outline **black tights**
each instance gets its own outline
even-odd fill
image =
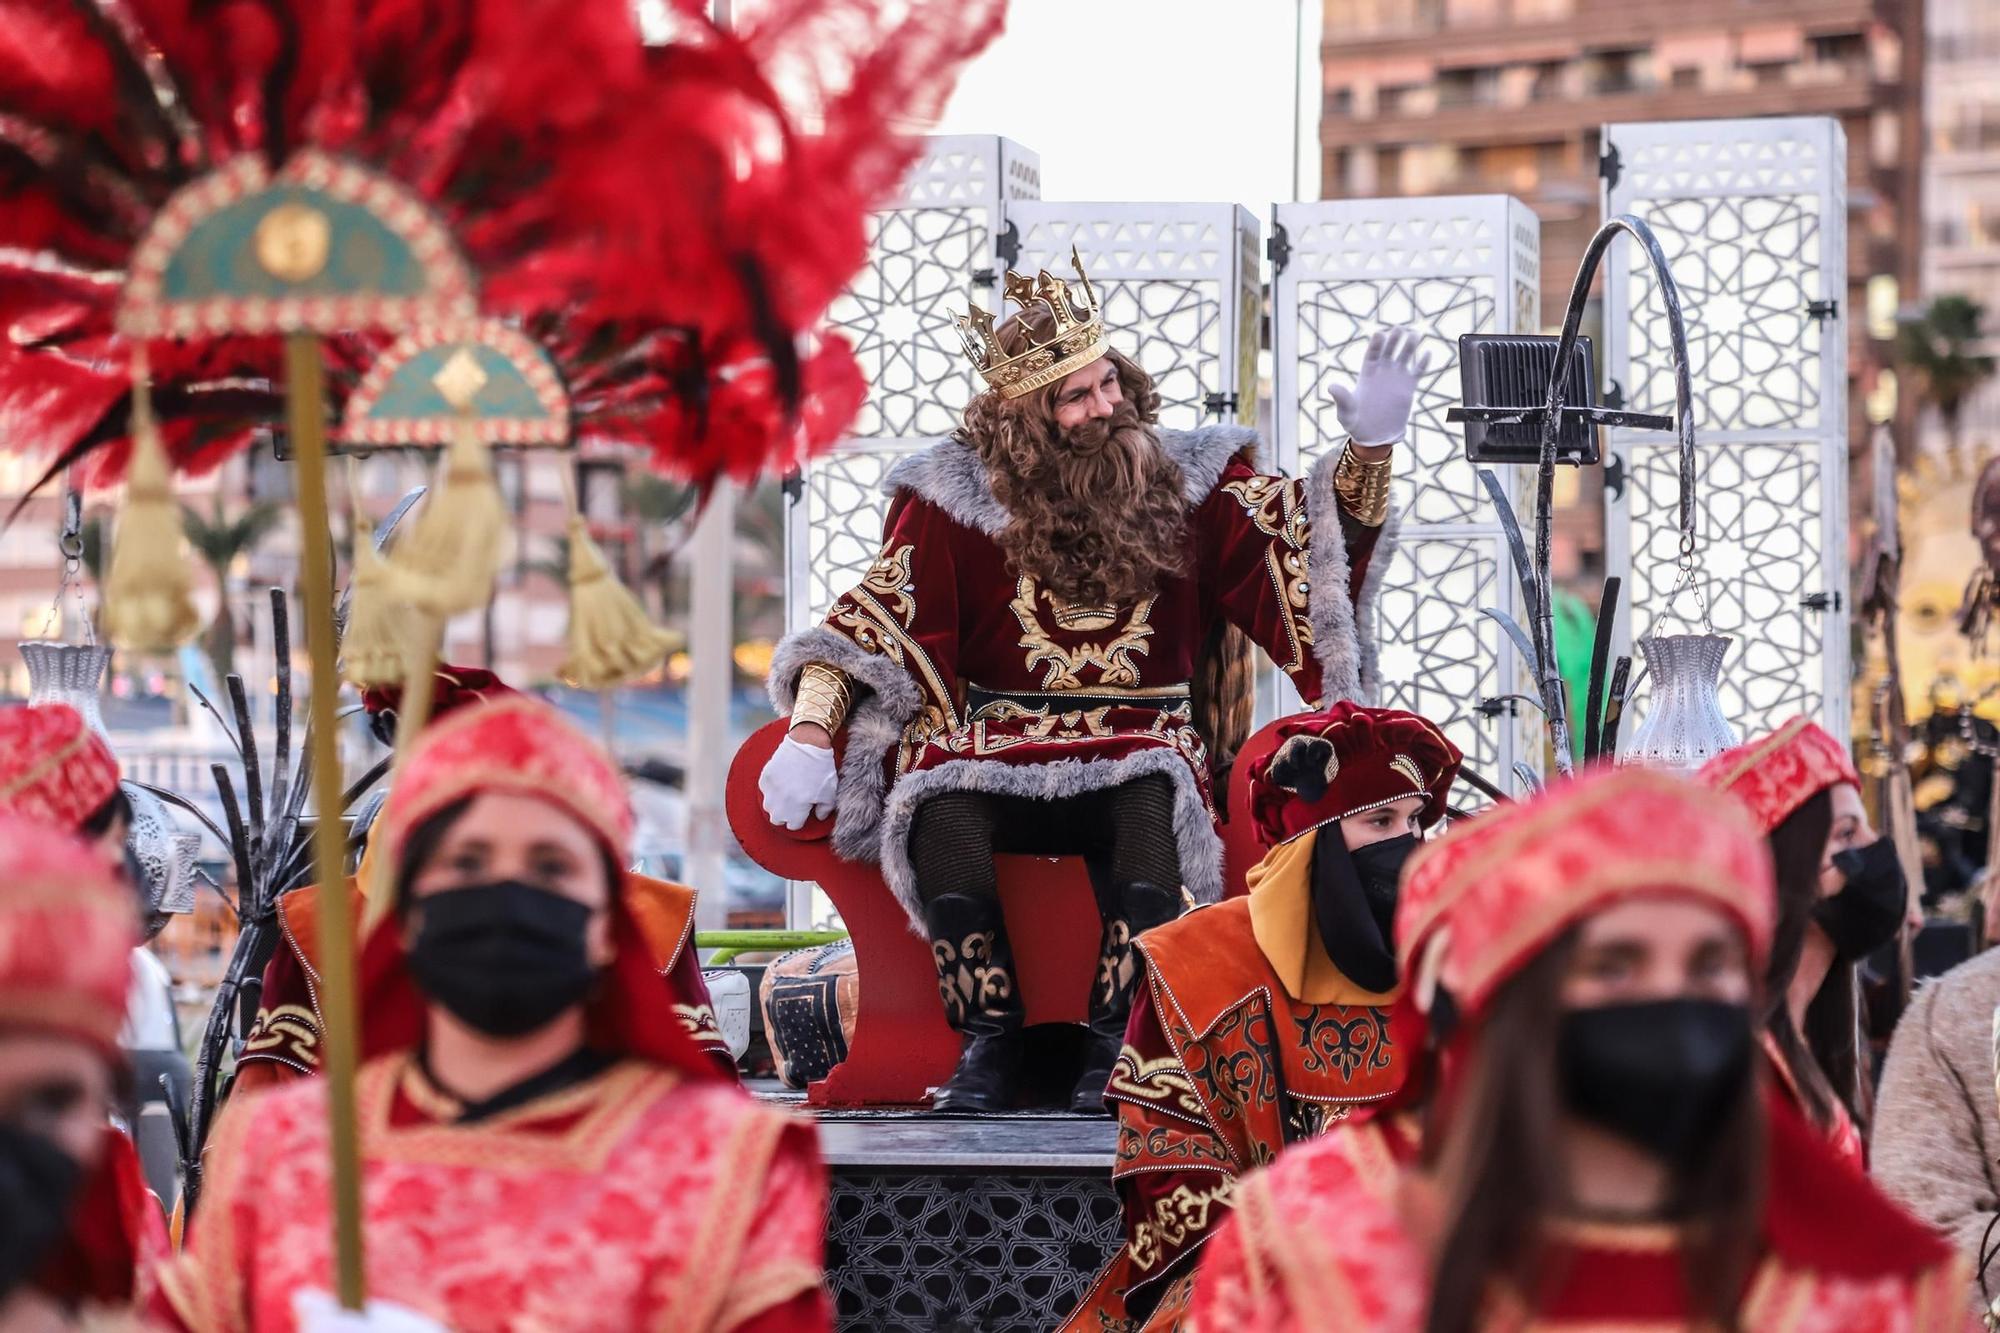
[[[1100,901],[1120,886],[1144,882],[1178,893],[1182,880],[1174,820],[1175,790],[1169,777],[1154,773],[1107,788],[1051,800],[963,791],[939,793],[920,804],[913,821],[909,846],[918,894],[927,904],[943,894],[997,893],[994,853],[1083,856]]]

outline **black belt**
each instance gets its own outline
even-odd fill
[[[990,705],[1005,701],[1035,712],[1062,713],[1107,707],[1137,708],[1164,711],[1189,705],[1191,701],[1190,687],[1183,685],[1139,690],[1013,691],[997,690],[968,682],[966,688],[967,713],[974,716]]]

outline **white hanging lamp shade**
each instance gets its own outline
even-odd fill
[[[1698,768],[1709,759],[1738,744],[1739,739],[1722,706],[1719,691],[1720,675],[1732,638],[1714,633],[1646,635],[1637,642],[1652,681],[1650,707],[1645,719],[1631,732],[1619,762],[1687,772]]]
[[[28,667],[30,684],[29,703],[33,705],[60,703],[72,706],[98,735],[108,737],[100,706],[102,682],[113,652],[108,646],[45,641],[22,643],[19,649]]]

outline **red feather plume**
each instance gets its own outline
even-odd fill
[[[111,323],[125,264],[152,216],[177,189],[241,153],[278,161],[304,145],[349,157],[390,174],[431,201],[481,278],[483,306],[540,336],[571,383],[581,438],[641,444],[660,468],[699,480],[787,464],[837,438],[861,403],[860,372],[842,341],[813,336],[829,302],[866,259],[866,215],[907,168],[916,147],[897,127],[934,116],[961,66],[998,33],[1004,0],[769,0],[733,31],[718,30],[695,0],[673,0],[664,41],[642,43],[629,0],[0,0],[0,430],[9,444],[66,460],[91,455],[98,481],[122,470],[130,408],[129,347]],[[177,467],[209,467],[282,414],[276,340],[240,338],[150,348],[154,400]],[[373,339],[332,340],[332,387],[337,398],[379,346]]]

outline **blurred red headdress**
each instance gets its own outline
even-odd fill
[[[416,191],[441,218],[478,275],[487,311],[524,321],[570,378],[581,436],[646,446],[657,466],[699,479],[752,472],[833,440],[860,405],[860,374],[839,340],[810,338],[829,302],[864,260],[866,213],[896,182],[915,149],[893,126],[935,115],[960,66],[999,31],[1002,0],[773,0],[734,31],[717,29],[694,0],[673,0],[656,41],[642,42],[630,0],[224,0],[195,6],[181,0],[0,0],[0,321],[0,431],[63,464],[106,447],[96,474],[108,481],[122,468],[131,409],[130,354],[111,317],[131,254],[149,223],[175,191],[243,154],[278,163],[305,146],[368,165]],[[200,470],[230,453],[280,412],[275,340],[233,337],[151,348],[154,407],[175,465]],[[336,396],[379,347],[339,339],[331,357]]]

